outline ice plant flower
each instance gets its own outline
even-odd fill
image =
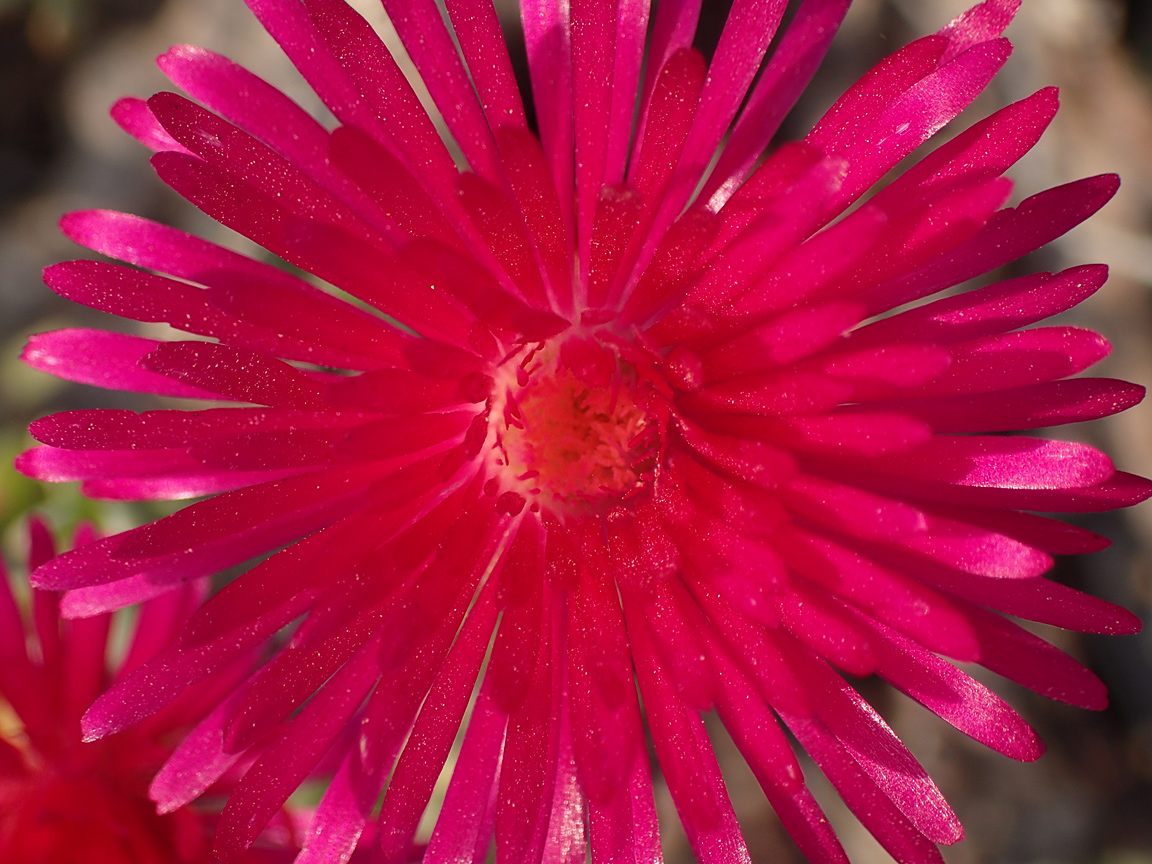
[[[33,588],[28,615],[22,615],[6,573],[0,565],[0,861],[25,864],[210,864],[215,815],[186,806],[160,816],[148,795],[151,778],[173,751],[174,737],[236,682],[236,675],[207,683],[132,729],[95,743],[81,741],[81,714],[110,681],[106,659],[114,627],[114,614],[66,621],[59,616],[58,594]],[[201,598],[199,589],[189,582],[174,591],[141,605],[124,654],[110,678],[119,681],[150,659],[177,632]],[[53,540],[43,522],[30,522],[30,566],[41,564],[53,557]],[[290,843],[248,852],[244,860],[250,864],[291,861],[293,847]],[[93,540],[90,529],[78,531],[79,544]]]
[[[976,123],[880,189],[877,182],[974,100],[1007,58],[1014,0],[989,0],[888,58],[850,89],[803,140],[764,151],[825,51],[849,0],[803,0],[777,40],[784,0],[735,0],[710,62],[691,46],[701,0],[521,1],[538,136],[530,127],[489,0],[384,0],[384,5],[443,121],[451,151],[378,36],[343,0],[247,0],[337,120],[331,132],[272,86],[213,52],[177,46],[158,63],[184,92],[120,101],[113,116],[151,149],[159,177],[202,210],[297,268],[292,272],[128,214],[81,211],[63,219],[66,235],[117,262],[74,261],[47,268],[46,281],[57,293],[107,312],[188,331],[188,342],[76,329],[34,337],[25,358],[40,370],[104,387],[229,403],[200,411],[71,411],[38,420],[20,469],[43,480],[81,480],[88,495],[113,499],[206,497],[172,516],[67,553],[36,571],[40,587],[63,590],[66,615],[98,615],[266,555],[192,616],[178,642],[116,684],[84,717],[89,739],[129,728],[240,652],[268,642],[278,653],[200,723],[151,788],[163,811],[184,806],[258,741],[271,741],[231,794],[215,840],[221,858],[233,861],[323,758],[333,772],[298,861],[339,862],[356,852],[379,862],[483,860],[494,842],[497,861],[659,861],[660,844],[646,734],[699,861],[749,860],[701,715],[718,714],[799,848],[814,862],[844,862],[844,853],[804,781],[787,729],[879,841],[901,862],[934,861],[963,831],[926,771],[840,673],[880,676],[974,739],[1019,760],[1041,754],[1036,734],[999,697],[945,659],[978,664],[1058,700],[1099,709],[1107,697],[1094,675],[1004,615],[1100,634],[1136,631],[1133,614],[1044,578],[1054,555],[1101,549],[1104,539],[1038,513],[1106,510],[1143,500],[1152,489],[1086,445],[1006,433],[1106,416],[1136,403],[1142,387],[1075,375],[1108,353],[1101,336],[1069,326],[1028,327],[1078,303],[1106,280],[1102,265],[1028,275],[930,299],[1037,249],[1094,213],[1117,189],[1111,175],[1073,182],[1008,206],[1007,169],[1036,142],[1058,107],[1054,90],[1043,90]],[[416,831],[447,763],[451,777],[426,848]]]

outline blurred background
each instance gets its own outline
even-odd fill
[[[75,386],[29,371],[17,359],[28,334],[66,326],[123,327],[127,324],[60,300],[41,284],[39,270],[49,263],[81,254],[56,232],[56,221],[67,210],[94,207],[122,209],[174,224],[244,250],[249,242],[212,223],[161,185],[149,170],[146,151],[117,130],[106,112],[120,95],[146,96],[168,86],[152,60],[174,43],[192,42],[232,56],[323,115],[302,81],[239,0],[0,0],[0,540],[9,562],[20,557],[19,519],[31,507],[48,513],[61,528],[92,517],[109,533],[164,513],[162,507],[84,502],[70,484],[46,489],[15,474],[11,457],[31,443],[25,430],[32,418],[69,407],[155,407],[159,401]],[[1068,321],[1097,329],[1113,341],[1114,353],[1094,372],[1152,385],[1152,4],[1145,0],[1028,0],[1009,32],[1017,51],[993,85],[945,136],[1049,83],[1061,87],[1063,108],[1046,136],[1014,171],[1018,200],[1052,185],[1111,170],[1124,178],[1118,196],[1090,222],[1016,266],[1009,275],[1096,261],[1111,264],[1111,279],[1100,293],[1068,316]],[[860,687],[933,774],[966,826],[969,839],[944,852],[949,864],[1101,862],[1105,864],[1152,864],[1152,627],[1142,636],[1098,640],[1038,627],[1047,638],[1090,664],[1111,686],[1113,706],[1100,714],[1067,708],[984,675],[984,679],[1030,719],[1050,746],[1038,765],[1019,765],[975,745],[900,695],[867,680]],[[827,62],[782,134],[798,138],[850,83],[888,52],[941,26],[968,5],[961,0],[857,0]],[[1152,502],[1128,511],[1084,520],[1085,525],[1114,539],[1111,550],[1058,564],[1057,578],[1130,607],[1149,620],[1152,602]],[[757,863],[801,861],[718,725],[715,738],[733,797]],[[1125,470],[1152,475],[1152,407],[1147,404],[1105,421],[1058,431],[1105,448]],[[814,770],[810,778],[856,864],[891,860],[846,813]],[[711,51],[730,3],[707,0],[698,42]],[[670,826],[665,849],[669,862],[691,861],[684,839]],[[383,32],[387,25],[373,0],[356,0]],[[507,30],[516,39],[514,3],[503,2]]]

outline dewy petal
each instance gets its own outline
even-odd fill
[[[840,795],[868,830],[897,861],[919,864],[941,864],[944,860],[935,844],[910,821],[881,791],[877,783],[865,773],[832,731],[817,719],[783,714],[786,724],[824,773]]]
[[[157,58],[157,64],[172,82],[190,95],[269,145],[295,164],[313,170],[323,170],[322,156],[328,135],[321,124],[280,91],[247,70],[224,57],[196,46],[179,45]]]
[[[572,156],[575,138],[573,103],[573,87],[570,0],[519,0],[532,89],[537,110],[540,138],[559,197],[562,215],[566,225],[575,225],[575,180]]]
[[[495,794],[503,757],[503,749],[507,717],[495,707],[486,687],[482,688],[472,714],[441,812],[423,859],[427,864],[447,864],[451,862],[473,860],[487,853],[495,812]]]
[[[1060,186],[1032,196],[1016,207],[1001,211],[973,238],[949,254],[908,274],[877,285],[860,296],[873,314],[886,311],[999,267],[1044,245],[1087,219],[1111,199],[1120,185],[1116,175],[1100,175]]]
[[[1102,265],[1085,265],[1068,269],[1058,274],[1040,273],[1000,282],[956,296],[943,298],[869,324],[854,331],[848,339],[854,345],[876,345],[891,341],[896,334],[902,339],[914,339],[949,344],[1006,332],[1060,313],[1083,301],[1102,286],[1107,277],[1107,268]]]
[[[170,377],[147,370],[140,365],[143,358],[158,350],[164,343],[132,335],[76,328],[31,336],[21,356],[29,366],[67,380],[112,389],[194,399],[220,400],[229,398],[208,390],[184,384]]]
[[[210,164],[233,171],[240,179],[280,201],[289,202],[295,213],[337,225],[364,240],[375,241],[379,234],[369,226],[369,221],[384,221],[384,230],[393,242],[403,242],[403,235],[387,224],[386,216],[378,220],[375,213],[369,211],[367,220],[363,219],[320,182],[253,136],[177,94],[157,93],[148,100],[149,107],[165,129],[191,153]]]
[[[658,76],[662,74],[669,59],[678,52],[691,47],[701,10],[701,0],[669,0],[657,4],[648,50],[649,59],[646,65],[644,86],[640,96],[640,112],[637,123],[636,140],[642,139],[648,120],[649,105]],[[629,174],[635,171],[637,154],[634,149]]]
[[[1003,38],[973,47],[919,82],[889,105],[882,114],[847,146],[834,152],[848,159],[852,169],[840,194],[840,204],[846,205],[877,181],[892,167],[956,116],[977,96],[1006,61],[1010,51],[1010,44]]]
[[[734,117],[777,29],[787,4],[778,0],[736,0],[726,21],[712,61],[696,115],[673,180],[673,190],[670,202],[672,208],[678,210],[692,192],[699,178],[703,176],[721,138]]]
[[[191,506],[157,522],[67,552],[36,570],[36,584],[57,590],[103,584],[131,576],[151,574],[157,580],[175,582],[205,574],[242,561],[273,548],[305,532],[329,524],[356,507],[366,488],[375,478],[360,469],[337,469],[231,492]],[[318,498],[304,497],[305,492],[318,493]]]
[[[75,451],[50,447],[37,447],[23,453],[16,459],[16,468],[27,476],[49,482],[66,482],[106,476],[134,476],[194,471],[203,467],[201,463],[180,450],[143,450]]]
[[[794,648],[788,648],[786,654],[806,681],[806,686],[819,697],[814,704],[818,715],[860,768],[915,826],[925,836],[939,843],[953,843],[962,838],[963,832],[959,822],[936,786],[879,715],[853,690],[820,660],[807,658]]]
[[[483,661],[495,620],[495,608],[490,592],[483,592],[470,613],[461,632],[422,707],[406,746],[395,768],[378,817],[377,845],[381,859],[387,863],[407,859],[410,841],[455,737]]]
[[[286,326],[285,315],[267,309],[269,292],[282,299],[291,298],[291,307],[305,307],[310,311],[301,317],[314,321],[327,345],[338,345],[351,338],[350,351],[365,351],[391,361],[399,357],[401,336],[393,328],[382,327],[379,318],[343,302],[279,268],[252,259],[183,232],[128,214],[97,210],[68,213],[61,221],[61,230],[74,241],[106,255],[215,289],[209,297],[226,311],[243,308],[246,318],[278,330]],[[288,329],[296,330],[310,326],[298,321]],[[83,272],[83,264],[76,262],[73,267]],[[336,331],[345,334],[341,339],[334,339]],[[246,296],[260,302],[243,302]],[[59,268],[50,268],[55,275]]]
[[[94,261],[73,261],[51,266],[44,271],[44,281],[60,295],[98,309],[142,321],[163,322],[188,332],[215,337],[226,343],[290,359],[342,368],[369,368],[396,363],[397,340],[350,305],[326,303],[309,294],[296,292],[293,316],[275,311],[283,306],[270,302],[271,296],[282,297],[286,287],[220,274],[219,281],[206,273],[200,277],[214,286],[205,291],[178,281],[128,268]],[[306,307],[316,314],[300,315]]]
[[[224,862],[231,861],[247,848],[320,759],[348,719],[371,689],[377,674],[375,662],[375,640],[363,646],[353,659],[337,672],[332,681],[309,702],[245,774],[243,779],[228,800],[216,836],[216,852]]]
[[[176,810],[198,797],[239,760],[242,754],[225,752],[223,748],[222,725],[232,703],[244,692],[240,689],[223,701],[190,732],[177,747],[153,780],[149,789],[149,796],[156,804],[159,812],[166,813]]]
[[[573,108],[575,143],[576,226],[581,260],[588,262],[590,254],[597,203],[605,178],[610,128],[603,120],[612,116],[612,83],[616,49],[616,25],[609,13],[610,4],[593,0],[571,0],[571,33]],[[582,273],[582,282],[588,280],[588,273]]]
[[[950,45],[941,62],[946,62],[972,45],[1001,35],[1013,19],[1021,4],[1021,0],[983,0],[985,1],[967,10],[957,17],[941,30],[940,34],[948,37]]]
[[[1002,700],[969,676],[904,637],[883,630],[881,626],[874,642],[879,653],[878,674],[949,723],[989,747],[1021,761],[1035,761],[1043,752],[1043,746],[1033,730]]]
[[[526,123],[523,106],[510,59],[494,6],[482,0],[449,0],[446,4],[456,39],[459,44],[471,79],[475,85],[490,126],[495,130],[507,126],[525,127]]]
[[[678,696],[651,644],[646,625],[632,618],[629,622],[629,631],[641,695],[644,700],[648,724],[659,761],[694,853],[701,862],[711,863],[750,862],[749,854],[739,829],[717,764],[699,715],[687,707]]]
[[[826,817],[807,788],[792,750],[767,707],[730,662],[714,653],[714,662],[720,662],[719,675],[725,679],[727,685],[721,689],[717,710],[741,752],[745,757],[782,823],[804,855],[817,864],[847,864],[848,859]]]
[[[1095,710],[1105,709],[1108,701],[1105,686],[1091,671],[1053,646],[1007,619],[974,606],[966,611],[980,642],[980,663],[994,672],[1046,696],[1074,705]]]
[[[433,0],[383,0],[384,7],[449,130],[472,170],[496,183],[500,178],[495,143],[472,84],[451,36],[445,27],[440,10]]]
[[[162,127],[145,100],[127,96],[114,104],[109,113],[119,126],[138,141],[156,152],[171,150],[179,152],[189,152]]]
[[[947,40],[937,35],[918,39],[885,58],[848,89],[833,105],[806,137],[806,142],[826,151],[834,152],[846,148],[860,133],[861,129],[875,122],[888,107],[917,83],[939,68],[941,56],[947,46]]]
[[[1034,146],[1055,115],[1058,105],[1057,88],[1045,88],[1025,99],[1007,106],[967,129],[929,154],[873,197],[873,202],[882,207],[911,193],[953,183],[963,177],[972,175],[999,176]]]
[[[763,152],[816,71],[849,8],[851,0],[805,0],[798,9],[756,83],[702,192],[711,210],[719,210],[727,203]]]
[[[616,19],[616,45],[611,92],[612,100],[607,141],[605,179],[608,184],[619,184],[624,178],[636,107],[636,101],[649,21],[650,0],[617,0]]]

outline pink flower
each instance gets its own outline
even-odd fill
[[[424,861],[483,860],[493,840],[500,861],[655,861],[661,856],[645,730],[699,861],[748,860],[700,714],[717,712],[801,850],[815,863],[845,860],[782,730],[788,729],[881,843],[901,862],[936,861],[962,829],[937,787],[885,723],[838,673],[879,675],[976,740],[1020,760],[1042,752],[1034,732],[996,695],[942,658],[978,664],[1058,700],[1100,709],[1106,693],[1089,671],[999,613],[1093,633],[1132,633],[1140,626],[1129,612],[1043,578],[1055,555],[1102,549],[1103,538],[1035,513],[1108,510],[1147,498],[1152,488],[1085,445],[1002,433],[1107,416],[1139,401],[1142,387],[1076,375],[1109,352],[1102,337],[1067,325],[1020,329],[1076,305],[1106,280],[1101,265],[1030,275],[912,305],[1027,254],[1087,218],[1115,193],[1116,177],[1095,177],[1043,192],[1010,209],[1004,171],[1034,144],[1056,111],[1056,92],[1046,89],[977,123],[873,194],[879,180],[974,100],[1007,58],[1014,0],[990,0],[887,59],[844,95],[806,138],[760,157],[826,49],[849,0],[805,0],[757,76],[786,4],[780,0],[736,0],[710,65],[691,46],[700,0],[604,3],[521,0],[540,139],[529,129],[496,17],[487,0],[445,0],[451,35],[434,0],[383,0],[466,168],[461,170],[380,40],[342,0],[247,0],[341,124],[331,133],[268,84],[220,56],[183,46],[159,58],[162,69],[202,106],[172,93],[118,103],[113,116],[153,150],[158,175],[203,211],[359,302],[182,232],[121,213],[75,212],[62,222],[69,238],[131,266],[80,260],[48,268],[45,281],[58,293],[101,310],[211,338],[165,342],[117,333],[73,329],[35,337],[25,359],[61,377],[117,389],[232,402],[206,411],[67,411],[32,424],[42,446],[21,456],[20,469],[46,481],[80,480],[95,498],[206,498],[169,517],[62,555],[35,573],[40,587],[63,590],[66,615],[98,615],[268,554],[196,612],[178,642],[116,684],[84,717],[89,739],[130,727],[239,654],[268,642],[278,653],[200,723],[151,787],[162,810],[183,807],[260,741],[270,742],[231,794],[215,842],[225,861],[237,857],[322,759],[334,769],[299,862],[345,861],[359,842],[372,861],[405,861],[444,764],[455,765]]]
[[[173,751],[173,739],[238,681],[236,665],[217,680],[185,692],[179,700],[132,729],[97,742],[82,743],[80,717],[89,704],[110,683],[106,659],[114,629],[124,630],[126,622],[106,613],[85,619],[61,620],[56,593],[32,589],[30,615],[22,617],[6,573],[0,570],[0,861],[31,864],[209,864],[215,815],[185,806],[160,815],[148,795],[150,779]],[[147,662],[179,629],[200,600],[200,590],[188,583],[141,606],[124,655],[116,666],[112,681],[120,681]],[[31,522],[30,568],[53,557],[53,541],[43,522]],[[291,860],[291,845],[281,843],[251,852],[243,859],[251,864]],[[92,542],[91,531],[81,530],[77,543]],[[281,833],[292,825],[281,820]]]

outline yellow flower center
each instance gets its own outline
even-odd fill
[[[508,424],[502,435],[502,449],[511,483],[525,495],[527,502],[562,513],[587,506],[605,498],[620,500],[639,487],[649,446],[644,443],[650,415],[634,402],[629,373],[618,368],[604,387],[588,384],[553,358],[537,367],[525,384],[514,388],[506,414]]]

